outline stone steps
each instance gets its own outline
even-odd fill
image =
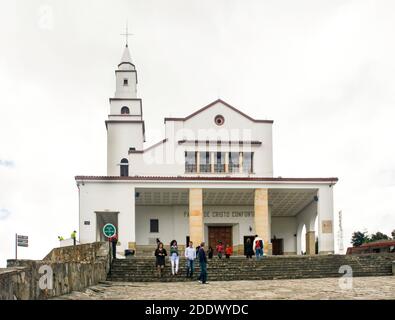
[[[392,274],[392,261],[395,260],[395,255],[391,254],[374,254],[372,255],[346,256],[342,255],[318,256],[272,256],[266,257],[258,261],[254,259],[248,260],[244,257],[231,257],[231,259],[213,259],[208,261],[208,277],[210,281],[223,280],[221,281],[233,280],[286,279],[309,278],[336,277],[343,275],[338,272],[340,267],[344,265],[350,266],[353,272],[353,276],[384,276]],[[143,282],[154,281],[192,281],[185,278],[186,270],[186,261],[184,257],[180,257],[179,270],[179,275],[174,277],[170,275],[170,261],[167,259],[163,278],[159,279],[156,272],[154,257],[134,257],[131,259],[120,259],[113,261],[111,274],[108,275],[108,280],[115,281],[139,281]],[[194,275],[197,276],[199,272],[199,265],[196,260]]]

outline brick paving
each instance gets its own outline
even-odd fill
[[[144,299],[153,300],[158,299],[162,300],[175,299],[216,299],[220,300],[233,299],[237,300],[248,299],[293,299],[395,299],[395,276],[384,276],[382,277],[356,277],[348,280],[352,280],[352,287],[348,286],[339,278],[300,279],[282,280],[236,281],[214,281],[204,285],[200,284],[196,281],[186,282],[172,282],[168,283],[160,282],[143,283],[139,282],[104,282],[89,288],[82,292],[76,292],[56,298],[61,299],[80,300],[84,299],[93,300],[135,300]]]

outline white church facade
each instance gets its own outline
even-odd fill
[[[161,141],[148,147],[145,146],[145,126],[141,99],[137,98],[137,72],[126,45],[121,61],[116,71],[116,90],[114,98],[110,98],[110,113],[106,122],[107,136],[107,176],[75,176],[79,192],[79,225],[80,242],[85,243],[104,240],[101,230],[106,223],[112,223],[117,227],[119,242],[117,253],[122,255],[126,249],[135,249],[137,255],[152,252],[157,238],[168,245],[174,238],[182,248],[190,239],[197,245],[202,241],[214,248],[219,240],[234,247],[234,254],[243,254],[245,240],[257,234],[265,240],[265,250],[267,254],[283,255],[300,254],[302,250],[302,230],[305,226],[305,247],[307,254],[316,254],[316,237],[318,238],[318,254],[334,253],[334,229],[333,188],[338,178],[286,178],[273,176],[272,128],[274,121],[254,119],[222,100],[217,100],[183,118],[164,118],[165,135]]]

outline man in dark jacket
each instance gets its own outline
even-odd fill
[[[200,274],[199,281],[200,283],[205,284],[207,283],[207,259],[206,254],[204,248],[205,243],[203,241],[200,246],[199,251],[198,257],[200,266]]]
[[[113,259],[116,259],[116,246],[118,241],[118,237],[115,233],[113,236],[109,238],[110,243],[111,241],[112,247],[112,251]]]

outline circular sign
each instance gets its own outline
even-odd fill
[[[103,234],[107,237],[109,238],[115,235],[116,233],[116,228],[113,224],[109,223],[108,222],[105,226],[104,224],[103,230]]]

